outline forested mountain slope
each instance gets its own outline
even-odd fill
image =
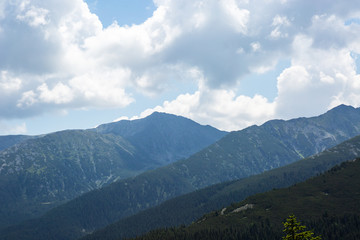
[[[252,196],[243,201],[221,209],[206,215],[188,227],[173,228],[153,231],[141,237],[136,238],[136,240],[169,239],[175,240],[180,239],[208,239],[220,240],[225,239],[247,239],[252,240],[259,239],[270,240],[281,239],[282,235],[283,223],[288,216],[293,214],[305,224],[309,229],[313,229],[316,234],[327,240],[350,239],[355,240],[360,238],[360,167],[360,158],[340,165],[321,175],[287,188],[274,190],[265,193]],[[112,239],[102,235],[103,240]]]
[[[345,161],[348,161],[360,156],[360,136],[358,136],[321,153],[305,159],[300,160],[286,166],[271,170],[261,174],[238,180],[215,185],[169,200],[156,207],[148,209],[130,217],[120,221],[85,237],[81,240],[94,240],[98,239],[107,240],[115,240],[125,238],[134,237],[154,229],[159,228],[178,226],[185,224],[187,225],[195,221],[205,214],[212,211],[226,207],[231,204],[242,200],[251,195],[271,190],[275,188],[283,188],[303,181],[326,171],[332,167]]]
[[[16,234],[12,236],[15,240],[25,232],[28,237],[35,239],[74,239],[116,221],[134,214],[142,210],[159,204],[164,201],[201,188],[226,181],[242,178],[291,163],[301,158],[337,144],[360,133],[360,110],[342,105],[318,117],[310,118],[303,118],[287,121],[271,121],[261,126],[253,126],[237,132],[230,133],[214,144],[188,158],[158,169],[150,171],[134,177],[116,182],[100,190],[92,191],[49,212],[41,218],[14,227]],[[60,225],[63,231],[57,231]]]
[[[168,114],[155,113],[147,118],[134,121],[122,121],[109,124],[113,130],[106,124],[96,129],[84,130],[69,130],[48,134],[23,141],[23,136],[15,136],[14,140],[20,143],[0,152],[0,227],[16,223],[24,219],[38,216],[51,208],[91,190],[99,188],[120,179],[134,176],[146,170],[158,167],[196,152],[214,142],[227,133],[208,126],[203,126],[188,119]],[[135,138],[129,133],[114,130],[113,129],[134,132]],[[180,128],[185,128],[179,135]],[[134,128],[127,126],[134,124]],[[159,156],[153,154],[155,150]],[[9,139],[9,135],[3,138]],[[171,140],[166,138],[171,136]]]

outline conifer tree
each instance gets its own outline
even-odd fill
[[[294,215],[290,215],[289,218],[287,218],[286,222],[283,223],[284,227],[283,233],[287,234],[281,239],[286,240],[321,240],[320,236],[313,237],[314,233],[311,231],[305,231],[306,226],[302,225],[299,223]]]

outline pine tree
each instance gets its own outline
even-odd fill
[[[304,226],[299,223],[294,215],[290,215],[288,219],[283,223],[284,227],[283,233],[287,234],[281,239],[286,240],[322,240],[320,236],[313,237],[314,233],[311,231],[305,231],[306,226]]]

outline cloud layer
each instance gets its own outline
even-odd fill
[[[360,106],[360,77],[357,71],[356,61],[360,50],[360,26],[357,18],[360,14],[360,2],[355,0],[314,1],[292,0],[209,0],[179,1],[153,0],[157,8],[151,17],[140,25],[120,26],[115,22],[107,28],[103,27],[98,17],[90,12],[87,5],[81,0],[5,0],[0,3],[0,105],[1,119],[24,118],[50,111],[85,108],[129,107],[136,102],[135,95],[140,94],[149,97],[165,94],[174,84],[195,83],[198,87],[196,92],[185,92],[166,101],[162,105],[143,111],[141,117],[155,110],[184,115],[200,122],[213,125],[222,129],[233,130],[274,118],[289,118],[302,115],[309,116],[320,113],[341,103]],[[275,68],[280,60],[288,60],[292,64],[277,77],[278,94],[274,100],[258,94],[247,96],[241,93],[241,81],[252,74],[263,74]]]

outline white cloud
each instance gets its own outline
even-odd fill
[[[290,22],[286,16],[284,16],[276,15],[273,19],[272,26],[276,26],[274,27],[281,26],[290,26]]]
[[[40,86],[39,86],[37,90],[39,91],[39,100],[48,103],[62,104],[71,102],[73,100],[74,96],[72,90],[67,86],[60,82],[55,85],[53,89],[49,90],[49,89],[46,83],[44,83]]]
[[[11,93],[20,89],[22,84],[22,80],[20,78],[9,76],[9,73],[6,71],[1,71],[0,74],[0,91],[3,92],[5,93],[3,94],[11,94]]]
[[[19,108],[25,108],[29,106],[31,106],[37,102],[36,95],[34,92],[34,91],[31,90],[23,93],[21,98],[18,102],[16,106]]]
[[[103,73],[102,71],[98,72],[96,71],[87,73],[83,75],[71,79],[69,83],[72,90],[77,98],[77,102],[82,105],[87,106],[89,105],[97,107],[110,107],[115,106],[120,107],[124,107],[130,104],[133,100],[131,96],[125,92],[125,88],[128,81],[130,77],[130,72],[125,69],[120,69],[110,70],[104,69]]]
[[[0,60],[0,110],[3,118],[35,115],[45,111],[78,108],[126,107],[135,102],[136,93],[152,98],[166,93],[171,86],[192,82],[200,86],[194,94],[184,92],[154,108],[187,116],[205,123],[213,124],[222,129],[235,129],[254,123],[259,123],[269,118],[317,114],[338,103],[358,105],[360,83],[353,54],[360,54],[360,24],[344,24],[349,19],[354,19],[360,11],[360,1],[350,0],[345,2],[338,0],[333,1],[271,0],[238,1],[232,0],[186,1],[154,0],[157,10],[143,24],[128,26],[119,26],[116,22],[107,28],[103,27],[98,17],[90,12],[85,2],[81,0],[6,0],[0,2],[0,47],[3,51]],[[275,68],[279,60],[291,61],[291,66],[283,71],[277,78],[278,96],[272,102],[260,95],[247,96],[237,91],[242,80],[252,74],[261,75]]]
[[[17,15],[16,19],[23,21],[29,24],[30,26],[35,27],[48,24],[49,20],[48,19],[48,15],[49,11],[47,9],[41,8],[37,8],[33,6],[30,7],[30,8],[18,15]]]
[[[288,37],[288,33],[284,33],[281,31],[285,28],[290,26],[291,24],[288,18],[285,16],[276,15],[273,19],[272,24],[272,26],[275,28],[271,31],[270,36],[271,38],[275,39],[280,38],[284,38]]]
[[[139,115],[130,119],[135,119],[141,117],[145,117],[156,111],[170,113],[187,117],[203,124],[208,124],[223,130],[237,130],[253,124],[260,124],[262,123],[274,115],[275,105],[271,103],[265,98],[259,95],[252,97],[242,95],[238,96],[231,90],[223,90],[209,89],[205,87],[200,87],[200,90],[195,92],[194,94],[185,94],[179,95],[174,101],[166,101],[160,106],[151,109],[147,109]],[[118,119],[125,119],[123,117]]]
[[[224,9],[229,22],[233,27],[236,31],[241,33],[246,34],[247,30],[247,25],[249,18],[250,12],[246,9],[241,9],[235,0],[224,0],[220,1],[223,8]]]
[[[260,51],[261,47],[261,44],[258,42],[254,42],[250,44],[253,51],[255,52]]]
[[[310,116],[318,114],[341,103],[356,106],[360,106],[358,100],[360,95],[359,86],[360,75],[357,74],[355,60],[351,55],[352,50],[350,41],[357,41],[349,37],[345,34],[347,40],[342,43],[335,40],[327,49],[318,43],[327,44],[328,39],[319,39],[319,36],[298,34],[293,41],[293,47],[292,66],[284,70],[278,78],[278,96],[276,100],[276,111],[278,116],[287,118],[299,116],[299,112],[306,116]],[[343,25],[331,25],[336,28],[328,31],[351,31]],[[316,32],[316,27],[323,28],[323,25],[319,26],[316,24],[319,17],[315,16],[313,24],[310,28],[312,32]],[[330,16],[326,21],[335,21],[334,16]]]
[[[278,78],[278,87],[279,95],[290,94],[292,94],[292,92],[302,90],[308,88],[308,85],[311,84],[311,80],[309,74],[306,69],[302,66],[291,66],[291,67],[284,70]]]
[[[337,17],[333,14],[329,15],[314,15],[309,19],[310,23],[299,32],[293,32],[292,40],[289,44],[289,48],[285,47],[290,54],[292,65],[281,73],[277,80],[278,94],[277,98],[272,102],[259,95],[252,97],[242,95],[238,96],[232,90],[217,90],[200,87],[198,92],[194,94],[184,94],[172,101],[166,101],[160,106],[145,111],[141,116],[147,115],[154,111],[163,111],[189,117],[202,123],[211,124],[219,128],[227,130],[235,130],[256,123],[260,123],[271,118],[289,118],[301,116],[311,116],[319,114],[341,103],[360,106],[360,77],[356,71],[355,59],[351,53],[358,51],[356,43],[360,32],[357,26],[345,26],[343,18]],[[289,19],[282,15],[275,15],[271,22],[271,27],[293,27]],[[266,46],[264,51],[262,45],[259,41],[250,42],[251,50],[255,52],[263,52],[267,55]],[[238,47],[237,54],[246,54],[246,50]],[[256,72],[265,72],[258,67],[250,70]],[[323,30],[324,34],[318,34]]]

